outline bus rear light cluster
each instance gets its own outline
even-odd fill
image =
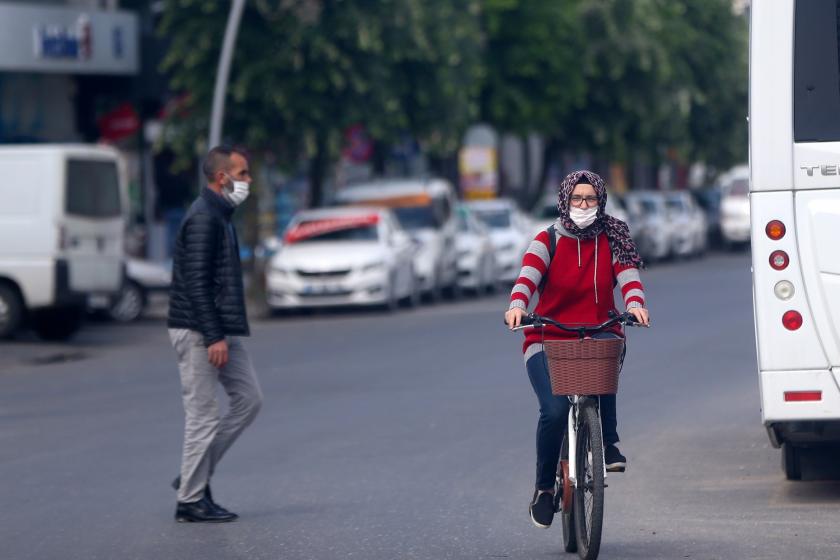
[[[803,324],[803,319],[800,313],[794,310],[790,310],[785,312],[782,318],[782,322],[785,328],[792,331],[798,330]]]
[[[780,271],[785,269],[789,264],[789,257],[786,252],[780,250],[776,250],[771,253],[769,260],[770,266],[774,269]]]
[[[768,237],[772,240],[778,240],[784,237],[786,230],[785,225],[779,220],[772,220],[766,225],[765,231]]]

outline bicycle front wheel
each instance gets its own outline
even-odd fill
[[[577,437],[577,453],[576,460],[577,480],[573,504],[575,525],[579,556],[584,560],[593,560],[598,557],[601,540],[604,510],[604,462],[602,438],[599,415],[595,404],[590,402],[583,405],[579,413],[579,427]]]

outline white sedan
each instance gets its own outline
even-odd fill
[[[497,283],[495,252],[492,240],[486,227],[472,214],[468,208],[462,205],[458,207],[458,234],[456,238],[456,247],[458,255],[458,284],[463,288],[477,293],[494,291]]]
[[[416,244],[401,227],[390,210],[381,208],[355,208],[344,207],[303,211],[294,217],[286,231],[283,244],[272,257],[266,274],[267,302],[272,309],[354,305],[381,305],[390,310],[396,308],[400,300],[412,305],[419,301],[419,290],[413,265]]]
[[[513,282],[517,279],[521,266],[522,259],[532,239],[531,230],[533,226],[512,200],[505,199],[471,201],[466,205],[488,229],[495,249],[497,268],[498,280],[502,282]]]

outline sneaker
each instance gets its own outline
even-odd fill
[[[609,472],[624,472],[626,468],[627,459],[623,456],[615,445],[607,445],[605,448],[605,456],[606,470]]]
[[[549,528],[553,520],[555,510],[554,501],[554,497],[550,491],[535,491],[532,501],[529,507],[530,518],[534,525],[540,528]]]

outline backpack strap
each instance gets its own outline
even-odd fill
[[[557,245],[556,228],[554,224],[553,224],[546,229],[549,239],[548,249],[549,259],[546,268],[546,272],[541,279],[538,289],[541,295],[547,280],[551,262],[555,254]]]

